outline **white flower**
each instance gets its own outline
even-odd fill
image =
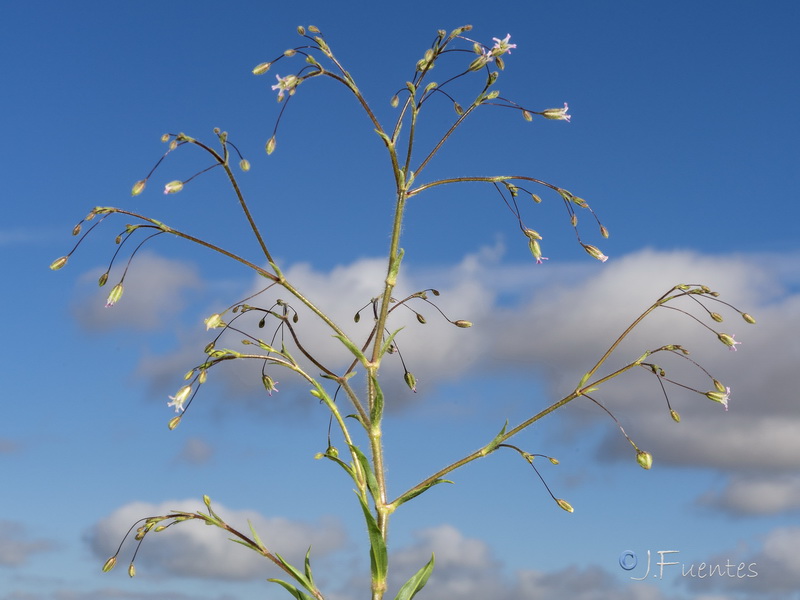
[[[184,410],[183,406],[188,397],[192,391],[191,386],[187,385],[179,389],[175,396],[168,396],[172,402],[167,403],[167,406],[175,406],[175,412],[178,413]]]
[[[278,100],[281,101],[284,97],[284,93],[287,92],[291,95],[294,94],[294,91],[299,82],[298,78],[294,75],[290,75],[283,78],[276,74],[277,83],[270,88],[273,90],[278,90]]]
[[[572,116],[567,114],[568,109],[568,105],[565,101],[563,108],[556,108],[548,109],[544,110],[541,115],[548,119],[570,121],[571,117]]]
[[[509,44],[510,34],[506,34],[508,35],[503,39],[496,38],[492,38],[495,43],[492,49],[492,52],[496,57],[505,53],[510,53],[511,49],[514,49],[518,46],[515,44]]]

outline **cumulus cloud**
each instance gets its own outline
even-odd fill
[[[112,307],[105,307],[107,297],[113,287],[119,280],[110,278],[107,284],[91,295],[82,294],[72,306],[72,312],[79,323],[86,331],[106,331],[121,327],[153,331],[163,326],[168,318],[180,312],[186,306],[185,295],[187,291],[201,288],[201,282],[196,267],[183,261],[164,258],[151,252],[143,251],[137,254],[124,279],[124,292],[122,298]],[[97,283],[102,271],[96,270],[81,276],[81,283],[88,287],[90,283],[97,289]],[[119,277],[120,270],[114,270],[110,277]]]
[[[231,580],[247,580],[275,576],[279,574],[268,560],[243,546],[226,541],[229,535],[215,527],[209,527],[198,521],[189,521],[172,526],[162,532],[149,534],[144,549],[137,555],[136,562],[140,571],[149,570],[175,576]],[[231,510],[219,503],[214,503],[213,508],[230,525],[249,535],[248,521],[252,524],[267,547],[285,557],[290,562],[301,564],[309,545],[313,547],[312,557],[323,557],[341,548],[346,543],[346,536],[340,522],[331,518],[323,518],[315,523],[298,522],[279,517],[265,517],[253,510]],[[134,502],[124,505],[94,525],[87,534],[87,540],[95,556],[102,562],[115,553],[121,538],[132,524],[145,517],[167,514],[174,510],[207,512],[201,500],[168,501],[157,504]],[[123,549],[120,561],[124,565],[134,549],[133,540],[129,539]]]
[[[568,393],[633,319],[676,283],[703,284],[720,293],[719,301],[706,301],[707,308],[724,316],[723,323],[715,323],[701,305],[686,297],[673,305],[680,310],[657,309],[617,350],[598,373],[606,373],[661,345],[679,343],[691,350],[691,358],[731,389],[730,410],[690,390],[713,391],[711,379],[691,362],[663,353],[653,357],[670,378],[691,389],[665,383],[671,404],[683,416],[680,424],[672,422],[657,378],[643,369],[602,386],[595,396],[622,420],[628,432],[654,455],[656,464],[722,469],[738,476],[756,469],[775,476],[800,468],[800,423],[794,374],[800,359],[800,338],[786,333],[800,331],[797,256],[711,256],[689,251],[659,252],[646,249],[606,263],[503,265],[501,247],[484,249],[452,266],[432,268],[406,264],[395,292],[396,299],[433,286],[441,291],[440,297],[429,296],[450,320],[467,319],[476,324],[470,329],[455,328],[429,304],[418,300],[408,305],[425,316],[426,325],[419,324],[413,311],[400,307],[393,313],[389,329],[404,328],[395,340],[406,364],[418,380],[419,395],[412,394],[402,383],[402,365],[397,356],[388,356],[381,381],[390,411],[411,405],[422,396],[433,397],[440,383],[517,374],[536,377],[553,401]],[[365,340],[372,324],[370,300],[378,295],[386,267],[383,259],[364,259],[323,272],[303,263],[285,269],[286,277],[354,339]],[[314,348],[314,357],[333,370],[342,369],[353,359],[320,320],[284,290],[271,289],[248,302],[270,309],[278,297],[288,301],[298,312],[297,332],[303,347]],[[154,356],[141,363],[139,373],[177,388],[179,376],[201,359],[201,350],[210,338],[200,325],[186,340],[194,342],[166,357]],[[604,412],[590,407],[569,423],[575,431],[602,421],[608,432],[597,453],[631,460],[630,450]],[[232,397],[262,394],[258,363],[212,371],[210,378],[233,389]],[[239,318],[234,323],[271,343],[277,322],[256,326],[263,313]],[[282,384],[269,401],[294,403],[293,376],[275,369],[270,373]],[[734,353],[718,340],[715,331],[734,335],[741,344]],[[759,324],[749,325],[723,301],[754,315]],[[241,299],[263,289],[263,279],[242,288]],[[219,344],[241,349],[238,332]],[[357,324],[352,315],[367,304]],[[288,347],[293,348],[289,333],[281,332]],[[209,315],[221,307],[208,307]]]
[[[725,511],[734,515],[767,515],[800,510],[800,478],[795,474],[782,474],[771,478],[760,475],[741,475],[731,478],[722,490],[707,493],[698,500],[699,504],[711,507],[716,511]]]
[[[435,567],[433,573],[421,595],[439,600],[460,600],[464,598],[492,598],[500,600],[560,600],[567,598],[578,600],[605,600],[612,597],[621,600],[664,600],[668,598],[656,588],[646,584],[632,583],[621,584],[608,572],[597,566],[571,566],[557,571],[547,572],[523,569],[505,576],[502,566],[488,545],[481,540],[468,537],[451,525],[441,525],[416,533],[416,542],[392,555],[393,578],[389,589],[396,589],[430,559],[431,554],[435,554]]]
[[[800,544],[800,527],[785,527],[771,530],[762,537],[760,549],[749,549],[745,546],[727,549],[708,559],[703,578],[699,576],[699,571],[695,571],[696,575],[682,578],[683,583],[693,591],[714,591],[719,590],[735,592],[747,598],[757,598],[761,600],[781,600],[788,597],[787,593],[795,592],[800,586],[800,556],[797,551]],[[711,565],[721,565],[722,569],[717,568],[712,576],[710,573]],[[698,560],[693,565],[699,569]],[[726,565],[734,565],[726,569]]]
[[[47,540],[37,540],[27,539],[25,528],[19,523],[0,520],[0,565],[18,567],[26,563],[32,554],[49,551],[54,548],[54,544]]]

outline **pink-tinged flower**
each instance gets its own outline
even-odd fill
[[[179,389],[175,396],[169,396],[169,399],[173,401],[168,403],[167,406],[175,406],[175,412],[178,413],[184,410],[184,404],[192,390],[190,385],[186,385]]]
[[[290,75],[283,78],[276,74],[277,83],[270,88],[273,90],[278,90],[278,101],[283,100],[286,91],[290,95],[294,94],[294,91],[299,82],[298,78],[294,75]]]
[[[593,257],[601,262],[605,262],[608,260],[608,256],[604,255],[598,248],[592,245],[586,244],[582,244],[585,251]]]
[[[492,49],[494,56],[498,56],[506,53],[510,53],[511,49],[515,49],[518,45],[509,43],[510,38],[510,34],[506,34],[508,35],[503,39],[496,38],[492,38],[495,43]]]
[[[563,108],[557,108],[547,109],[541,113],[545,118],[555,120],[564,120],[569,122],[572,116],[567,114],[568,109],[568,105],[565,101]]]
[[[724,392],[708,392],[704,395],[710,399],[723,405],[726,411],[728,411],[728,403],[730,398],[730,394],[731,390],[730,387],[726,387]]]
[[[718,334],[718,339],[732,350],[735,351],[737,350],[736,346],[742,343],[735,340],[735,335],[730,335],[723,333]]]

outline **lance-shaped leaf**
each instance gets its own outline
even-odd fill
[[[509,425],[507,419],[499,433],[495,437],[484,449],[484,455],[488,455],[490,453],[494,451],[501,442],[501,438],[505,435],[507,425]]]
[[[275,556],[291,575],[304,587],[308,590],[313,592],[314,588],[313,583],[301,572],[295,567],[286,561],[281,555],[276,553]]]
[[[284,587],[288,591],[298,600],[314,600],[313,596],[307,594],[293,585],[289,583],[279,579],[274,578],[270,578],[268,581],[276,583]]]
[[[346,337],[339,335],[335,335],[334,337],[340,340],[362,364],[367,364],[368,360],[361,350],[351,340]]]
[[[400,589],[394,600],[411,600],[425,585],[434,567],[434,555],[432,554],[430,561],[425,565],[406,582]]]
[[[441,483],[447,483],[454,484],[453,481],[440,478],[434,480],[427,484],[421,487],[402,495],[392,503],[395,509],[396,508],[423,493],[435,485]]]
[[[371,411],[370,417],[373,427],[377,429],[379,426],[381,417],[383,413],[384,403],[384,397],[377,379],[374,375],[369,375],[370,379],[375,389],[375,396],[373,405]]]
[[[375,475],[367,458],[361,450],[356,445],[350,445],[350,448],[357,458],[366,477],[366,484],[373,499],[376,503],[380,495],[379,489]]]
[[[371,572],[373,584],[385,584],[388,567],[388,558],[386,545],[375,518],[370,511],[365,499],[360,495],[358,495],[366,521],[370,543]]]

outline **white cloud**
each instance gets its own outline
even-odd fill
[[[435,567],[432,575],[420,596],[446,600],[460,600],[464,598],[494,598],[500,600],[561,600],[566,597],[575,600],[605,600],[612,597],[621,600],[667,600],[658,589],[649,585],[620,583],[605,570],[596,566],[577,567],[573,566],[549,573],[528,569],[515,571],[511,576],[505,576],[502,566],[486,543],[481,540],[468,537],[450,525],[442,525],[418,532],[415,544],[391,554],[393,579],[389,591],[396,589],[430,559],[431,553],[435,555]]]
[[[270,561],[240,545],[226,540],[232,535],[215,527],[207,526],[197,520],[175,524],[161,532],[149,534],[135,560],[139,571],[151,570],[177,576],[234,580],[245,580],[278,576],[282,574]],[[279,553],[294,564],[301,564],[309,545],[313,548],[311,557],[323,557],[342,547],[347,539],[339,521],[325,517],[314,523],[298,522],[279,517],[265,517],[253,510],[231,510],[216,502],[211,506],[228,524],[249,536],[248,520],[252,523],[265,545],[273,552]],[[158,503],[132,502],[121,507],[95,525],[88,534],[88,540],[95,555],[102,562],[115,553],[121,538],[132,524],[145,517],[167,514],[174,510],[207,512],[202,501],[193,499]],[[133,540],[129,538],[122,551],[118,562],[125,568],[135,548]]]
[[[797,262],[793,256],[709,256],[691,252],[641,251],[601,265],[589,260],[585,265],[503,266],[500,262],[501,249],[485,249],[452,267],[429,269],[407,264],[394,295],[398,298],[429,287],[438,287],[442,296],[430,297],[450,318],[474,321],[472,329],[459,329],[440,317],[434,308],[420,300],[408,305],[424,315],[428,324],[420,325],[411,310],[397,309],[389,328],[405,327],[396,339],[407,366],[417,377],[420,393],[416,396],[404,387],[399,357],[389,355],[381,382],[391,411],[436,390],[437,383],[513,373],[536,374],[554,400],[571,391],[581,376],[636,316],[675,283],[702,283],[721,293],[720,299],[754,315],[759,323],[751,326],[725,304],[706,300],[707,308],[724,315],[723,323],[715,323],[691,297],[673,305],[698,317],[705,325],[678,311],[659,308],[619,348],[602,374],[664,344],[680,343],[691,351],[690,357],[731,388],[730,410],[686,389],[666,384],[671,402],[682,418],[680,425],[671,421],[657,378],[641,369],[603,387],[595,394],[623,423],[640,446],[654,453],[655,463],[717,468],[735,472],[758,468],[778,473],[800,467],[800,422],[794,373],[800,361],[800,338],[790,332],[800,331],[800,295],[796,292]],[[356,325],[352,315],[379,293],[386,266],[382,259],[363,259],[324,273],[302,263],[286,269],[287,278],[355,339],[365,339],[372,323],[370,306]],[[249,302],[269,309],[278,296],[291,303],[301,317],[295,326],[303,346],[316,349],[314,356],[331,369],[340,369],[352,359],[320,321],[289,294],[274,288]],[[163,380],[171,379],[170,394],[180,384],[179,376],[196,363],[209,337],[197,319],[198,328],[189,336],[194,343],[166,357],[153,357],[141,364],[140,373]],[[652,357],[672,379],[703,392],[714,389],[709,378],[689,362],[663,352]],[[225,367],[212,371],[210,378],[233,388],[233,396],[261,393],[256,364],[248,372]],[[590,409],[573,422],[575,428],[598,422],[608,425],[608,439],[599,451],[631,458],[614,425],[600,409]],[[274,404],[292,398],[292,374],[272,370],[282,389],[270,399]],[[718,340],[714,331],[735,334],[742,345],[733,353]],[[250,326],[266,341],[273,339],[275,321],[258,330],[253,318]],[[233,333],[225,344],[238,349],[242,335]],[[259,278],[240,298],[256,292],[265,283]],[[236,326],[246,326],[248,316],[236,320]]]
[[[164,258],[147,251],[142,251],[135,256],[124,280],[124,291],[120,300],[112,307],[105,306],[108,295],[121,276],[122,270],[117,266],[112,270],[108,281],[103,288],[98,288],[97,283],[102,271],[98,269],[84,275],[79,280],[87,288],[92,284],[97,291],[90,294],[84,293],[73,303],[72,311],[81,326],[88,331],[105,331],[122,327],[153,331],[165,326],[168,318],[181,312],[186,305],[185,296],[187,291],[201,288],[201,283],[196,267],[183,261]]]
[[[770,478],[760,475],[743,475],[734,477],[729,481],[724,489],[718,492],[712,492],[699,499],[699,503],[711,507],[715,510],[722,510],[737,515],[767,515],[800,510],[800,478],[795,474],[784,474]]]

